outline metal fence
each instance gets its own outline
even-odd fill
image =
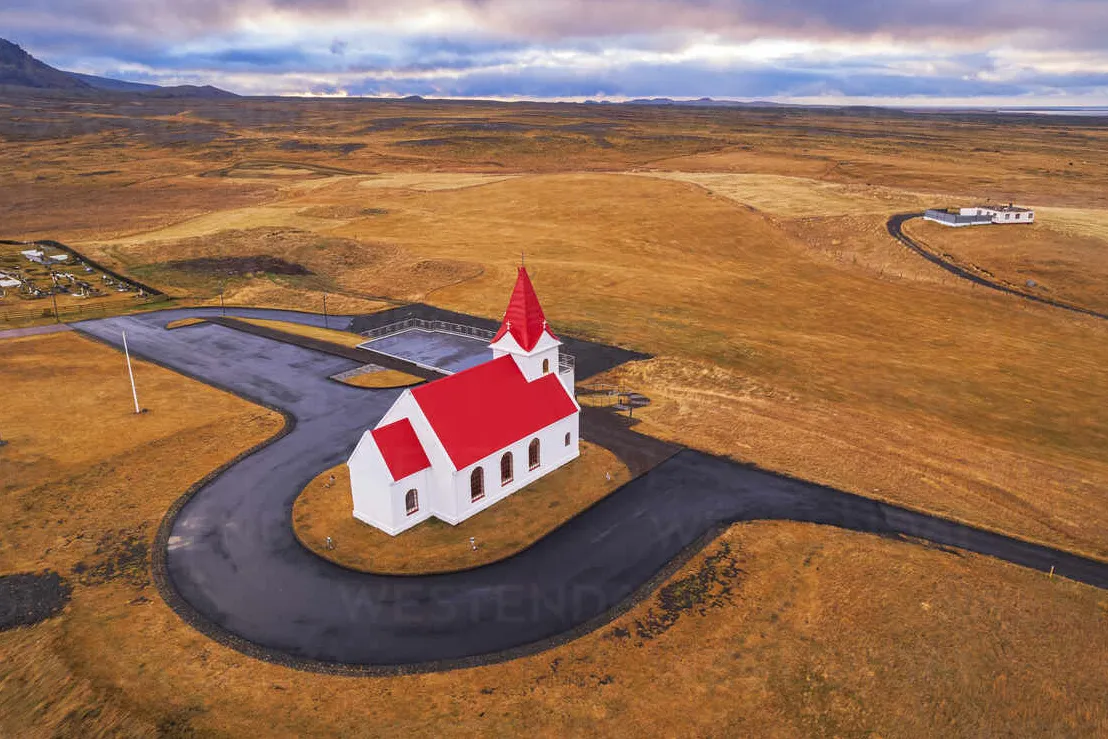
[[[924,217],[929,220],[940,222],[954,226],[977,225],[992,224],[992,216],[988,215],[963,215],[942,210],[933,210],[926,210]]]
[[[495,336],[495,332],[470,326],[435,320],[427,320],[416,318],[410,318],[405,320],[397,322],[381,327],[361,332],[361,335],[371,340],[398,333],[415,328],[431,331],[437,331],[490,341]]]
[[[162,302],[169,300],[167,296],[159,294],[145,299],[140,299],[133,302],[112,301],[98,304],[94,303],[61,307],[56,312],[52,305],[45,305],[40,308],[27,309],[23,308],[0,310],[0,322],[9,323],[45,319],[53,319],[59,322],[70,320],[81,320],[86,317],[124,312],[128,309],[138,305],[143,305]]]
[[[442,332],[485,341],[491,341],[495,335],[494,331],[456,323],[436,320],[428,320],[417,318],[410,318],[380,327],[361,332],[361,336],[368,340],[372,340],[414,329]],[[559,374],[575,371],[575,357],[569,354],[559,352]]]

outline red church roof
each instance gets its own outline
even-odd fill
[[[374,430],[371,433],[385,461],[393,480],[397,481],[429,467],[430,462],[409,420],[405,418]]]
[[[555,374],[548,374],[529,383],[510,354],[499,358],[415,388],[411,392],[457,469],[461,469],[502,449],[576,412],[577,407]]]
[[[544,314],[525,267],[520,266],[518,273],[517,280],[506,311],[503,323],[493,340],[493,344],[509,333],[525,351],[530,351],[538,342],[544,331],[557,340],[547,325]]]

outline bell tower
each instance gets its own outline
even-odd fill
[[[495,359],[507,354],[512,354],[528,382],[549,374],[559,375],[559,347],[561,343],[550,329],[525,267],[520,266],[517,279],[501,326],[490,344]],[[568,389],[572,393],[572,378],[568,378],[570,382]]]

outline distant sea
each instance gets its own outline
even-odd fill
[[[1030,109],[1015,109],[1011,108],[998,110],[999,113],[1066,116],[1081,116],[1108,117],[1108,107],[1100,107],[1098,108],[1086,107],[1084,108],[1052,108]]]

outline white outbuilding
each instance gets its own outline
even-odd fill
[[[550,330],[526,270],[522,266],[502,324],[490,345],[494,359],[404,392],[374,428],[365,432],[349,460],[354,517],[393,536],[433,516],[454,525],[485,509],[579,456],[579,407],[574,398],[573,368],[559,362],[560,341]]]

